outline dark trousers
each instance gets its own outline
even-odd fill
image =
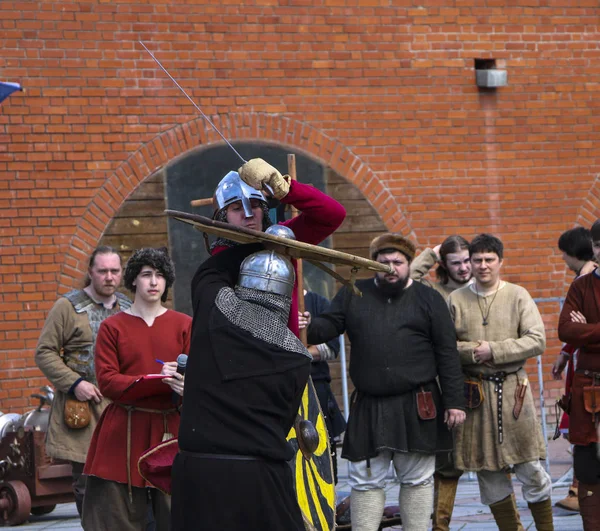
[[[574,476],[581,482],[587,484],[600,484],[600,461],[597,455],[596,444],[592,444],[587,446],[575,445],[574,448],[573,460],[574,466]]]
[[[73,491],[75,496],[75,500],[78,513],[81,519],[82,514],[83,502],[85,493],[86,481],[87,476],[83,474],[84,464],[85,463],[71,462],[72,468],[72,474],[73,482],[72,480]]]
[[[288,463],[271,461],[199,458],[179,453],[175,459],[172,472],[172,531],[305,531],[303,519],[294,491],[294,477]]]
[[[170,531],[170,497],[155,489],[149,488],[132,487],[132,501],[129,500],[128,485],[92,476],[88,476],[83,507],[82,528],[87,531],[145,531],[153,515],[156,531]]]
[[[336,401],[329,384],[326,380],[315,380],[313,384],[316,392],[326,425],[329,436],[330,447],[334,480],[335,485],[338,481],[337,444],[334,438],[345,431],[346,424],[343,416]]]
[[[444,452],[436,454],[436,467],[435,474],[445,479],[454,479],[458,480],[462,475],[463,471],[455,468],[454,460],[453,456],[453,452]]]

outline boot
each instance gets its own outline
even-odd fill
[[[537,531],[554,531],[551,499],[549,497],[548,499],[534,503],[527,503],[530,509],[534,520]]]
[[[504,499],[489,506],[499,530],[500,531],[523,531],[523,527],[521,523],[519,514],[517,508],[514,493],[512,495],[507,497]]]
[[[381,522],[385,504],[385,493],[384,489],[374,489],[363,491],[352,489],[351,494],[351,523],[352,531],[378,531]]]
[[[449,527],[454,506],[459,478],[445,478],[435,473],[434,478],[434,510],[432,520],[432,531],[449,531]]]
[[[520,516],[517,505],[515,493],[514,492],[511,494],[511,498],[516,516],[517,520],[517,531],[525,531],[525,530],[520,519]]]
[[[576,512],[580,511],[579,505],[578,494],[578,482],[576,478],[573,478],[573,482],[569,489],[568,494],[565,498],[555,503],[555,506],[571,511]]]
[[[584,531],[596,531],[600,529],[600,484],[589,484],[579,483],[578,492],[580,512],[583,522]]]
[[[415,486],[408,486],[402,485],[400,489],[399,502],[400,513],[403,531],[427,531],[430,518],[433,501],[434,489],[433,482],[429,481],[427,483]]]

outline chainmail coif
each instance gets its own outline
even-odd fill
[[[217,307],[226,318],[234,325],[248,332],[258,339],[283,348],[288,351],[298,353],[313,359],[306,348],[302,343],[290,330],[287,326],[288,317],[291,305],[291,298],[277,294],[239,286],[234,289],[228,288],[222,288],[217,295],[215,303]]]

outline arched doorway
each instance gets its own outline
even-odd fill
[[[110,222],[100,242],[120,250],[126,261],[133,251],[141,247],[168,247],[176,265],[177,280],[167,305],[191,315],[190,291],[189,287],[193,274],[200,263],[208,257],[202,235],[190,226],[166,217],[164,213],[165,208],[197,213],[208,217],[212,216],[212,207],[191,208],[191,199],[210,197],[219,180],[232,168],[236,168],[242,163],[227,146],[215,145],[189,152],[173,161],[143,181],[124,203]],[[387,230],[380,217],[358,188],[327,166],[296,151],[297,178],[302,182],[312,184],[340,202],[347,210],[346,220],[325,245],[332,248],[367,258],[370,240],[376,235]],[[292,150],[273,144],[239,143],[235,147],[246,159],[260,157],[268,161],[285,174],[287,170],[287,155]],[[305,275],[312,289],[330,299],[339,287],[332,282],[329,276],[307,265]],[[341,374],[339,361],[331,362],[332,386],[337,397],[341,397]],[[348,279],[351,272],[339,266],[335,270]]]
[[[143,247],[167,247],[176,264],[177,280],[173,295],[173,307],[179,311],[191,314],[189,287],[191,279],[198,265],[208,257],[202,234],[186,224],[167,218],[164,214],[165,209],[193,212],[208,217],[212,217],[212,207],[208,206],[196,208],[189,206],[192,199],[211,197],[218,182],[228,172],[242,163],[227,146],[218,145],[190,152],[176,159],[142,182],[124,203],[109,224],[100,242],[115,247],[121,251],[126,261],[134,250]],[[297,175],[300,181],[314,186],[335,198],[347,208],[347,218],[343,225],[325,245],[334,249],[367,257],[370,239],[375,235],[386,230],[379,216],[357,188],[329,168],[300,152],[296,152]],[[245,159],[260,157],[270,162],[283,173],[287,173],[287,155],[291,150],[272,144],[239,143],[235,146]],[[306,269],[307,281],[311,288],[329,298],[335,294],[336,286],[320,272],[309,266]],[[338,266],[338,272],[349,277],[349,272]]]

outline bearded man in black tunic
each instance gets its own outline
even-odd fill
[[[286,437],[294,423],[309,375],[311,358],[306,348],[287,326],[295,275],[291,262],[271,251],[260,251],[261,245],[237,245],[212,256],[200,266],[192,282],[194,317],[179,436],[179,452],[174,463],[172,475],[172,531],[212,530],[227,531],[266,530],[304,531],[303,519],[294,492],[292,471],[287,463],[295,454]]]
[[[399,504],[403,527],[406,531],[427,531],[433,503],[433,478],[436,452],[449,452],[453,447],[451,429],[464,421],[463,379],[456,344],[456,333],[444,298],[433,289],[410,279],[410,263],[415,253],[415,246],[410,240],[398,234],[387,233],[374,239],[370,248],[371,259],[393,266],[394,273],[377,273],[374,279],[360,280],[355,283],[362,292],[362,297],[355,295],[348,287],[343,287],[334,298],[328,312],[312,319],[308,331],[308,344],[319,344],[347,331],[351,344],[350,375],[355,386],[342,455],[350,461],[351,510],[353,531],[377,531],[385,503],[384,483],[391,460],[394,464],[401,486]]]

